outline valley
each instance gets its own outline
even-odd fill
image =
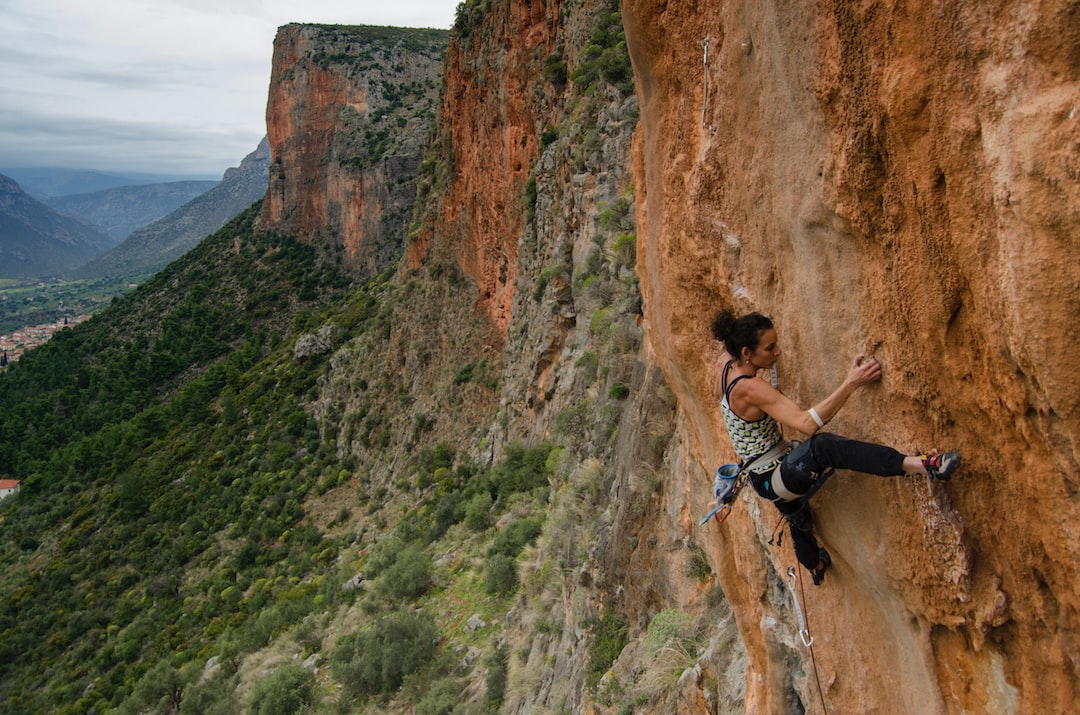
[[[6,346],[9,335],[25,328],[62,323],[66,318],[69,323],[79,316],[87,317],[107,305],[113,298],[121,296],[135,287],[147,277],[141,276],[132,278],[120,276],[91,280],[28,280],[0,279],[0,334]]]

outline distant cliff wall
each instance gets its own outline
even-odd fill
[[[959,449],[965,464],[950,485],[840,473],[814,500],[818,531],[835,558],[826,585],[807,594],[825,703],[835,712],[1065,712],[1080,698],[1077,590],[1080,384],[1069,330],[1080,314],[1080,81],[1080,6],[1075,1],[915,4],[627,1],[622,8],[641,101],[638,170],[639,265],[649,342],[678,397],[693,455],[705,469],[733,458],[712,391],[713,346],[706,322],[719,307],[764,311],[777,321],[781,342],[780,381],[789,395],[806,406],[830,393],[857,352],[872,352],[885,364],[882,383],[858,392],[829,429],[905,449]],[[794,561],[789,545],[769,547],[776,511],[747,493],[737,514],[708,535],[708,550],[734,608],[748,652],[747,711],[782,712],[792,686],[805,704],[818,702],[808,654],[790,634],[783,646],[775,624],[792,621],[786,600],[768,595]],[[707,511],[708,484],[694,484],[687,508],[697,515]]]
[[[399,258],[416,197],[417,172],[437,107],[442,67],[448,32],[381,27],[289,25],[282,27],[276,37],[266,124],[273,158],[262,219],[264,225],[339,252],[342,263],[360,277],[379,273]]]
[[[439,145],[446,175],[433,213],[408,248],[407,258],[415,266],[433,250],[451,257],[480,287],[479,306],[502,332],[509,327],[516,275],[517,244],[526,215],[525,188],[539,151],[541,129],[552,121],[554,97],[549,83],[544,80],[545,59],[555,50],[560,3],[539,1],[527,3],[497,3],[473,25],[461,22],[447,56]]]

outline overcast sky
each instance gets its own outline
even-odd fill
[[[53,167],[200,175],[216,179],[255,149],[265,132],[265,119],[274,37],[279,26],[293,22],[451,28],[459,0],[0,0],[0,160],[0,168]]]

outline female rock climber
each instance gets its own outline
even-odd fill
[[[730,311],[723,311],[713,320],[712,333],[725,350],[716,362],[715,387],[732,444],[757,494],[773,502],[788,523],[797,558],[811,573],[815,584],[819,586],[832,559],[826,550],[819,546],[814,535],[808,499],[816,489],[816,483],[836,467],[881,476],[896,476],[907,473],[923,475],[947,481],[960,464],[960,454],[953,452],[906,455],[890,447],[849,439],[821,431],[857,389],[881,378],[881,366],[874,357],[856,356],[843,382],[832,394],[805,410],[757,374],[774,366],[781,353],[772,321],[759,313],[751,313],[738,318]],[[781,425],[811,436],[791,449],[781,433]]]

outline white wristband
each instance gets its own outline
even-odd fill
[[[818,428],[823,428],[825,424],[821,417],[819,415],[814,407],[810,407],[808,412],[813,421],[817,424]]]

